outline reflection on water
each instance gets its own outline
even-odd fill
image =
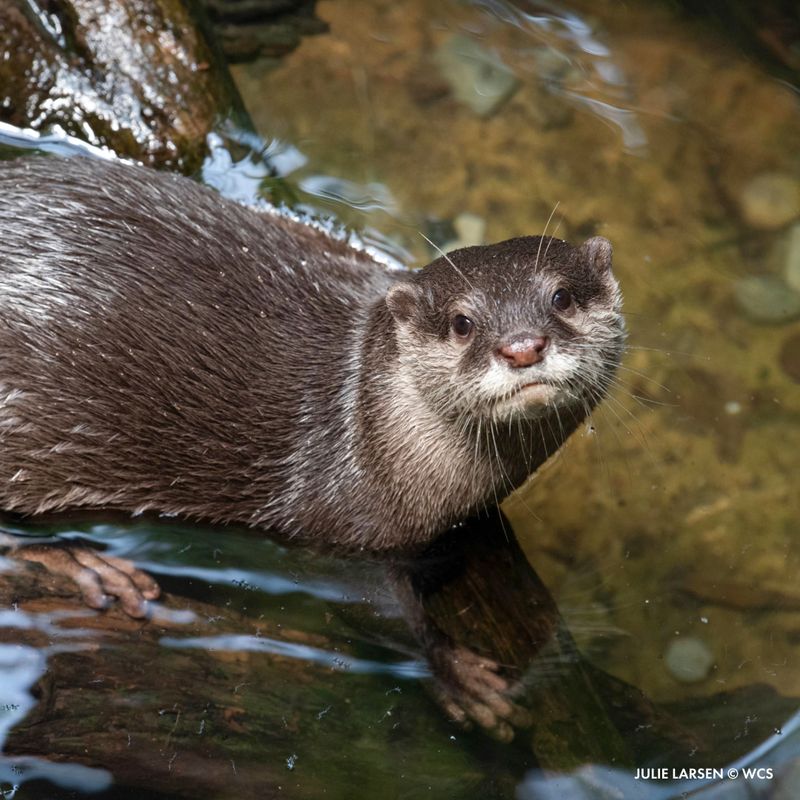
[[[596,115],[619,129],[624,147],[631,152],[645,148],[648,140],[645,132],[639,124],[637,111],[628,107],[630,82],[626,76],[625,70],[615,59],[614,51],[600,40],[596,31],[579,15],[566,8],[550,7],[547,13],[525,11],[526,7],[536,7],[533,3],[515,3],[504,0],[487,0],[477,5],[486,9],[488,13],[505,23],[509,23],[521,29],[530,39],[518,52],[519,63],[526,72],[537,76],[551,92],[577,105],[583,105]],[[530,48],[530,40],[537,41],[540,45],[537,49]],[[528,52],[530,60],[525,57]]]
[[[53,652],[54,647],[38,649],[17,644],[0,644],[0,674],[2,678],[2,696],[0,700],[0,754],[11,729],[24,720],[36,707],[37,701],[31,693],[31,688],[46,673],[48,652]],[[20,785],[33,781],[44,780],[63,789],[91,793],[107,789],[112,783],[111,773],[104,769],[94,769],[78,764],[55,763],[41,758],[31,757],[10,758],[0,755],[0,796],[11,798],[16,796]],[[34,615],[20,615],[6,611],[0,614],[0,630],[18,627],[28,628],[33,627],[50,635],[57,634],[54,620],[46,617],[38,618]]]
[[[10,148],[34,148],[39,151],[59,155],[68,156],[82,154],[90,155],[94,157],[111,159],[116,158],[115,154],[107,148],[99,147],[64,133],[56,132],[45,134],[41,134],[33,130],[22,130],[8,123],[0,121],[0,145]]]
[[[594,665],[640,688],[683,721],[705,717],[703,761],[678,767],[774,766],[774,780],[656,784],[615,766],[582,766],[559,775],[539,771],[519,745],[498,750],[478,733],[462,734],[422,692],[416,679],[425,670],[378,570],[315,559],[233,532],[141,523],[53,529],[64,536],[94,540],[152,571],[172,596],[206,604],[207,617],[157,609],[158,637],[124,653],[133,677],[126,690],[94,686],[106,709],[80,730],[85,738],[111,724],[136,735],[135,709],[160,688],[165,711],[159,742],[137,756],[124,746],[114,772],[121,785],[134,785],[137,759],[164,759],[163,792],[179,791],[166,780],[174,768],[197,796],[225,796],[235,775],[256,775],[270,791],[293,797],[321,797],[360,785],[362,795],[559,798],[790,797],[798,794],[795,698],[800,697],[800,594],[795,587],[800,560],[800,391],[800,112],[795,88],[773,80],[710,31],[688,28],[656,5],[503,2],[319,2],[331,33],[308,40],[277,69],[240,65],[235,75],[269,148],[240,159],[220,138],[202,176],[227,195],[250,203],[272,176],[287,177],[299,212],[327,212],[360,229],[366,245],[421,264],[432,256],[427,241],[465,240],[464,217],[479,221],[477,240],[540,233],[557,204],[550,232],[576,241],[599,232],[614,242],[617,273],[624,290],[631,346],[612,397],[555,461],[505,506],[528,555],[554,594],[571,632]],[[102,615],[58,615],[47,608],[0,613],[3,686],[0,736],[7,736],[42,706],[31,691],[50,663],[62,668],[100,647],[112,671],[122,636],[97,624]],[[102,788],[105,773],[36,772],[56,765],[11,757],[0,763],[0,790],[45,773],[55,785]],[[230,770],[192,781],[203,769],[188,759],[205,748]],[[476,64],[491,105],[453,76],[475,76]],[[41,633],[40,645],[18,645],[22,630]],[[14,132],[0,128],[0,142],[14,145]],[[52,751],[79,757],[66,741]],[[45,149],[65,144],[48,138]]]
[[[180,639],[168,636],[160,641],[164,646],[178,648],[194,648],[212,651],[247,652],[269,653],[299,660],[357,674],[386,674],[398,678],[423,678],[429,676],[429,671],[421,661],[387,664],[344,656],[307,646],[284,642],[262,637],[234,635],[225,635],[213,637]]]

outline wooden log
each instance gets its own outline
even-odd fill
[[[168,793],[172,797],[259,798],[276,796],[321,797],[330,780],[351,769],[360,774],[363,785],[379,793],[391,760],[392,740],[399,724],[412,743],[406,748],[411,758],[445,786],[451,786],[455,794],[480,780],[466,754],[450,747],[445,754],[434,754],[429,743],[447,741],[450,730],[422,693],[397,687],[398,679],[389,672],[384,679],[360,668],[364,660],[337,641],[282,625],[279,621],[248,617],[230,609],[172,595],[163,598],[165,612],[148,622],[133,621],[115,608],[100,614],[82,608],[71,585],[33,565],[23,564],[0,579],[0,607],[18,616],[20,627],[10,627],[7,614],[0,630],[0,643],[34,649],[47,655],[47,670],[32,687],[37,702],[32,711],[15,725],[3,748],[23,776],[33,758],[51,782],[58,783],[59,770],[46,764],[80,764],[92,769],[96,781],[113,774],[114,793],[143,791]],[[87,783],[70,783],[68,774],[61,788],[84,789]],[[0,681],[0,707],[4,705],[3,692],[8,683]]]
[[[433,781],[454,797],[487,783],[506,786],[509,794],[529,764],[562,770],[586,761],[630,764],[632,745],[620,732],[619,720],[648,729],[659,716],[651,707],[616,687],[611,711],[604,695],[605,680],[582,661],[549,595],[513,539],[496,521],[481,519],[450,533],[420,558],[389,563],[330,557],[274,547],[267,569],[299,584],[325,585],[332,574],[352,585],[346,597],[315,600],[300,594],[295,608],[282,606],[284,613],[266,617],[253,602],[251,612],[236,611],[236,602],[204,602],[204,588],[193,583],[194,597],[166,594],[161,613],[149,622],[134,621],[115,608],[100,614],[83,609],[71,584],[27,563],[0,578],[0,609],[13,609],[26,624],[0,627],[0,642],[28,647],[47,654],[47,671],[34,685],[37,705],[15,724],[3,750],[9,755],[83,765],[113,773],[116,789],[146,789],[186,797],[322,796],[324,788],[354,770],[376,796],[386,789],[387,772],[395,768],[394,740],[401,737],[403,758],[420,767],[419,782]],[[375,660],[365,654],[395,638],[401,653],[414,645],[394,607],[375,615],[375,598],[404,572],[432,625],[460,645],[500,661],[515,684],[516,701],[529,709],[535,721],[530,733],[519,730],[513,746],[494,744],[478,731],[465,735],[434,707],[419,688],[420,661],[403,662],[395,649]],[[662,726],[651,738],[657,749],[680,740],[681,731]],[[355,635],[336,620],[345,616]]]

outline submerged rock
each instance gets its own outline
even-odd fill
[[[800,181],[789,175],[775,172],[759,174],[746,185],[739,198],[740,207],[745,222],[753,228],[768,230],[779,229],[800,215]]]
[[[677,680],[684,683],[696,683],[705,679],[714,663],[714,657],[709,647],[700,639],[693,637],[681,637],[671,642],[665,654],[665,664],[671,675]]]
[[[800,317],[800,294],[796,293],[781,279],[770,276],[750,276],[737,281],[735,285],[735,294],[738,305],[751,321],[762,323],[784,323]]]
[[[792,226],[787,237],[787,243],[784,267],[784,275],[787,285],[795,291],[800,293],[800,223]]]
[[[495,113],[501,105],[510,98],[519,86],[519,81],[510,69],[502,62],[498,56],[473,39],[463,35],[454,35],[447,39],[436,51],[436,60],[442,75],[450,85],[454,97],[466,105],[479,116],[487,117]]]
[[[434,257],[460,248],[485,244],[486,221],[481,217],[468,212],[463,212],[451,220],[428,220],[426,228],[426,236],[429,241],[431,255]]]
[[[463,212],[456,217],[453,221],[453,225],[455,237],[443,246],[443,250],[446,252],[460,248],[485,244],[485,238],[486,222],[482,217],[468,212]]]
[[[800,383],[800,333],[797,333],[785,340],[780,351],[779,360],[780,365],[784,373],[797,383]]]
[[[300,43],[302,36],[324,32],[329,26],[315,15],[316,0],[203,0],[206,9],[215,26],[226,58],[232,63],[252,60],[256,58],[276,60],[294,50]]]

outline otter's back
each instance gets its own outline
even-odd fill
[[[348,364],[346,346],[367,309],[391,282],[381,267],[364,254],[309,227],[279,216],[243,208],[182,177],[88,159],[32,159],[0,164],[0,434],[0,482],[3,505],[29,511],[88,503],[114,505],[114,497],[167,511],[182,511],[190,499],[180,487],[215,477],[219,502],[237,497],[244,518],[256,511],[265,481],[274,495],[300,438],[312,434],[304,429],[303,402],[309,393],[333,392]],[[108,446],[124,452],[109,475]],[[320,396],[326,403],[333,409],[337,398]]]

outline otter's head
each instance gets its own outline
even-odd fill
[[[390,290],[385,301],[394,321],[401,363],[422,398],[445,415],[464,420],[471,416],[498,421],[521,417],[536,418],[548,408],[577,406],[584,414],[605,394],[621,356],[624,338],[620,290],[611,270],[612,247],[604,237],[593,237],[577,248],[551,237],[520,237],[489,246],[462,248],[438,259]]]

